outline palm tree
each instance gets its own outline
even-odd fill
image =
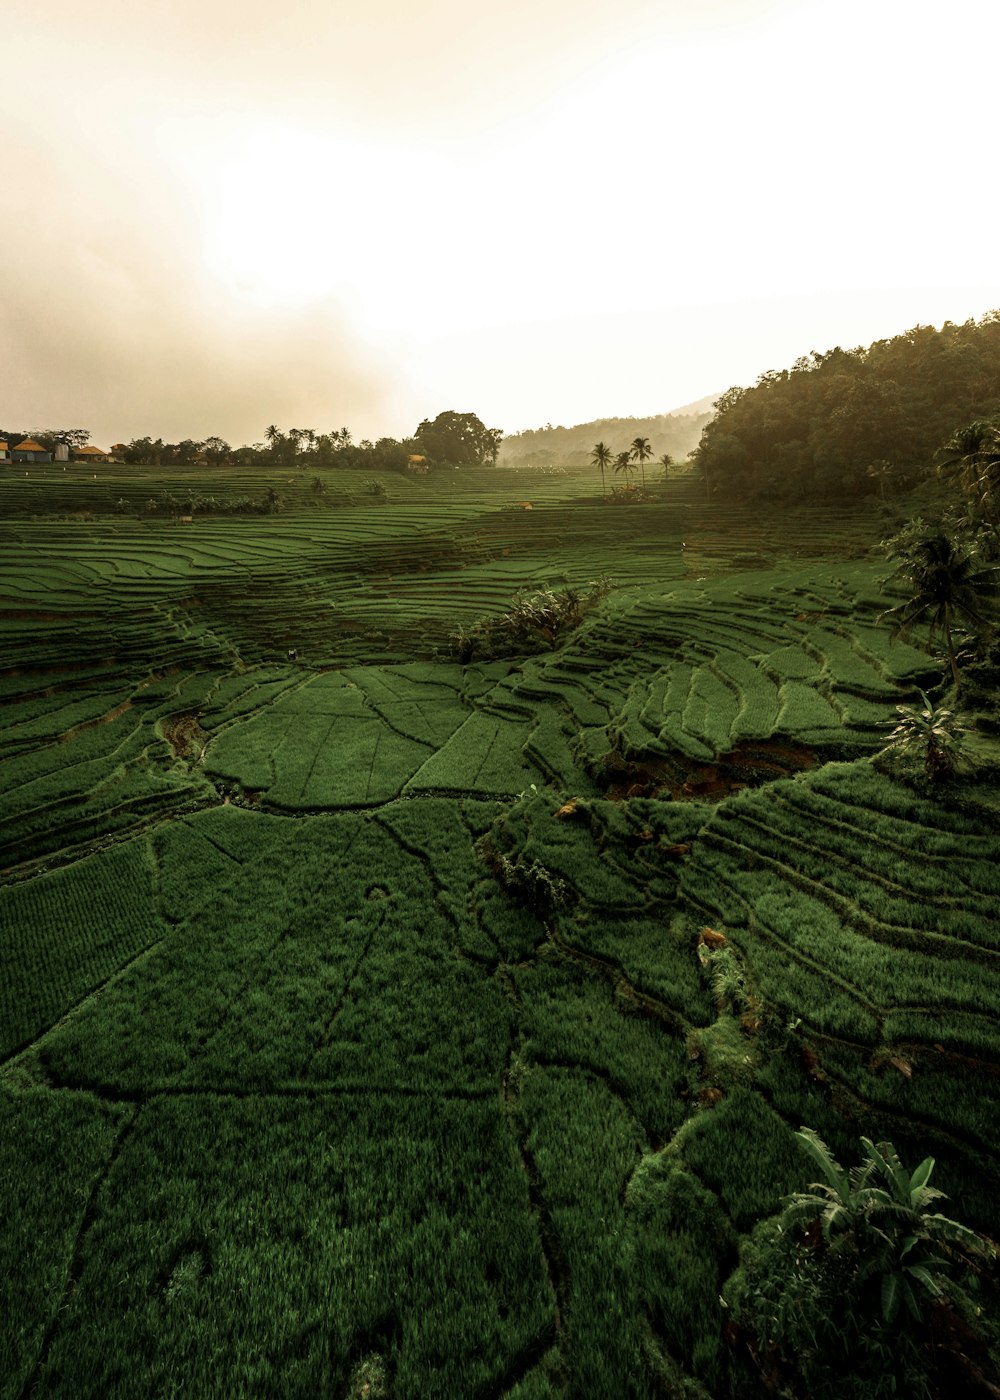
[[[669,480],[670,471],[675,462],[670,453],[663,453],[658,460],[662,466],[663,470],[664,481]]]
[[[899,559],[895,572],[884,583],[899,582],[906,588],[908,595],[904,601],[881,615],[878,621],[889,620],[894,636],[906,636],[919,623],[927,623],[930,643],[939,634],[944,642],[955,685],[959,682],[953,630],[958,620],[988,630],[992,624],[983,611],[988,602],[1000,592],[1000,567],[979,567],[974,556],[964,551],[938,527],[927,527],[915,520],[895,538],[886,542],[890,556]]]
[[[283,440],[283,435],[280,429],[276,425],[272,424],[266,429],[265,436],[267,442],[273,452],[277,454],[280,445]]]
[[[632,463],[632,455],[630,451],[626,450],[618,453],[615,458],[615,463],[614,470],[616,474],[624,474],[626,478],[626,487],[630,486],[629,478],[635,469]]]
[[[648,439],[641,437],[636,437],[631,444],[631,455],[639,462],[642,480],[642,487],[645,492],[644,462],[652,457],[652,450]]]
[[[939,473],[957,482],[976,503],[989,521],[996,524],[1000,515],[1000,425],[986,420],[977,420],[954,432],[940,451]]]
[[[886,496],[886,485],[892,480],[894,472],[893,465],[884,459],[878,459],[870,464],[866,470],[866,475],[878,484],[880,500],[884,501]]]
[[[611,465],[613,454],[607,445],[600,441],[594,447],[591,454],[592,461],[599,467],[602,478],[602,492],[605,499],[607,495],[606,486],[605,469]]]

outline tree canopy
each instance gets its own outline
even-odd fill
[[[418,450],[433,461],[460,466],[471,465],[480,466],[490,462],[495,463],[502,434],[498,429],[488,429],[476,415],[449,410],[438,414],[434,420],[422,419],[415,434]]]
[[[905,486],[932,472],[935,451],[964,423],[1000,416],[1000,310],[961,325],[919,326],[893,338],[849,350],[839,347],[799,358],[791,369],[763,373],[753,388],[732,387],[716,401],[717,416],[704,427],[696,458],[713,493],[721,497],[830,498],[858,497],[884,488],[887,480]],[[868,475],[874,463],[883,476]]]

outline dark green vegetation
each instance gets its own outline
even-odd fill
[[[699,482],[656,483],[641,510],[606,508],[592,465],[578,477],[535,478],[529,513],[505,471],[396,479],[375,499],[360,467],[307,476],[202,471],[189,480],[208,495],[281,493],[284,510],[262,518],[146,518],[141,503],[178,483],[177,472],[112,468],[97,481],[52,467],[7,477],[0,588],[4,620],[0,945],[1,1396],[359,1396],[533,1400],[765,1395],[762,1337],[733,1318],[783,1200],[817,1176],[794,1131],[810,1124],[840,1161],[855,1161],[860,1137],[893,1142],[904,1163],[933,1155],[950,1216],[995,1237],[999,1229],[995,1140],[1000,1060],[998,793],[992,741],[973,735],[977,776],[931,784],[883,754],[899,706],[942,701],[942,662],[877,625],[885,560],[870,552],[888,523],[818,507],[757,520],[705,501]],[[581,597],[605,574],[613,591],[515,655],[456,662],[449,638],[510,610],[512,599]]]
[[[798,1133],[819,1177],[806,1191],[792,1194],[781,1217],[761,1224],[727,1288],[726,1303],[757,1340],[763,1365],[772,1369],[776,1389],[803,1389],[816,1400],[858,1393],[877,1396],[990,1393],[983,1373],[972,1356],[994,1249],[987,1240],[942,1213],[944,1193],[929,1184],[936,1163],[928,1156],[910,1173],[890,1144],[861,1139],[865,1159],[859,1167],[844,1170],[814,1129]]]
[[[354,442],[348,427],[319,433],[309,428],[291,427],[284,431],[273,423],[266,429],[264,442],[234,448],[219,436],[169,443],[147,436],[111,447],[113,463],[172,470],[192,468],[216,470],[235,465],[243,472],[261,468],[290,471],[337,469],[346,473],[356,470],[407,472],[415,463],[457,467],[496,465],[502,431],[487,428],[475,414],[448,410],[421,422],[412,438]],[[219,513],[273,513],[284,500],[280,482],[272,480],[261,502],[245,495],[217,497],[202,490],[191,492],[186,510]],[[106,448],[99,454],[97,463],[87,457],[88,429],[32,429],[33,439],[50,453],[63,444],[77,469],[104,464]],[[168,510],[177,497],[165,491],[147,502],[147,511]],[[0,438],[16,443],[26,433],[0,428]],[[323,495],[327,485],[321,476],[312,478],[314,492]]]
[[[979,320],[940,328],[920,325],[902,335],[851,350],[838,348],[799,359],[791,370],[767,372],[752,389],[732,388],[717,401],[718,415],[706,426],[697,456],[709,490],[725,499],[746,496],[782,499],[835,499],[895,496],[933,470],[934,454],[944,441],[973,420],[991,419],[1000,414],[1000,312],[991,312]],[[967,451],[949,454],[961,473],[970,466]]]

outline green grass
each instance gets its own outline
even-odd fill
[[[934,659],[881,630],[872,523],[814,508],[755,522],[677,482],[647,508],[602,507],[591,473],[543,479],[492,472],[388,481],[388,504],[366,500],[360,475],[330,476],[319,499],[309,477],[114,470],[97,481],[58,471],[11,478],[0,573],[3,636],[0,855],[0,1173],[7,1209],[0,1224],[0,1396],[297,1396],[373,1394],[503,1400],[727,1395],[732,1359],[719,1297],[755,1224],[809,1175],[793,1132],[808,1122],[843,1155],[865,1133],[937,1159],[952,1213],[995,1235],[1000,1228],[992,1138],[1000,1048],[996,792],[986,777],[930,791],[871,761],[900,703],[940,674]],[[605,572],[615,588],[558,647],[458,666],[448,636],[507,608],[518,590],[581,588]],[[260,496],[275,483],[288,503],[278,516],[147,517],[142,502],[162,492]]]

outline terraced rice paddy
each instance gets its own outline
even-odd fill
[[[174,521],[71,511],[94,495],[86,483],[22,477],[0,564],[4,638],[0,927],[1,1396],[462,1396],[476,1400],[728,1395],[729,1352],[718,1295],[753,1224],[811,1176],[792,1132],[807,1122],[852,1161],[860,1134],[892,1138],[906,1160],[933,1152],[955,1216],[997,1235],[1000,935],[995,786],[986,776],[944,795],[923,792],[876,760],[895,707],[940,674],[934,659],[877,628],[879,563],[868,553],[877,527],[822,511],[752,525],[704,505],[681,483],[645,508],[607,508],[571,478],[539,483],[529,514],[500,474],[479,483],[406,482],[381,506],[348,489],[319,505],[293,483],[283,515]],[[447,642],[458,626],[504,610],[518,588],[579,586],[606,573],[613,591],[559,647],[459,666]],[[108,483],[109,497],[144,500],[149,481]]]

